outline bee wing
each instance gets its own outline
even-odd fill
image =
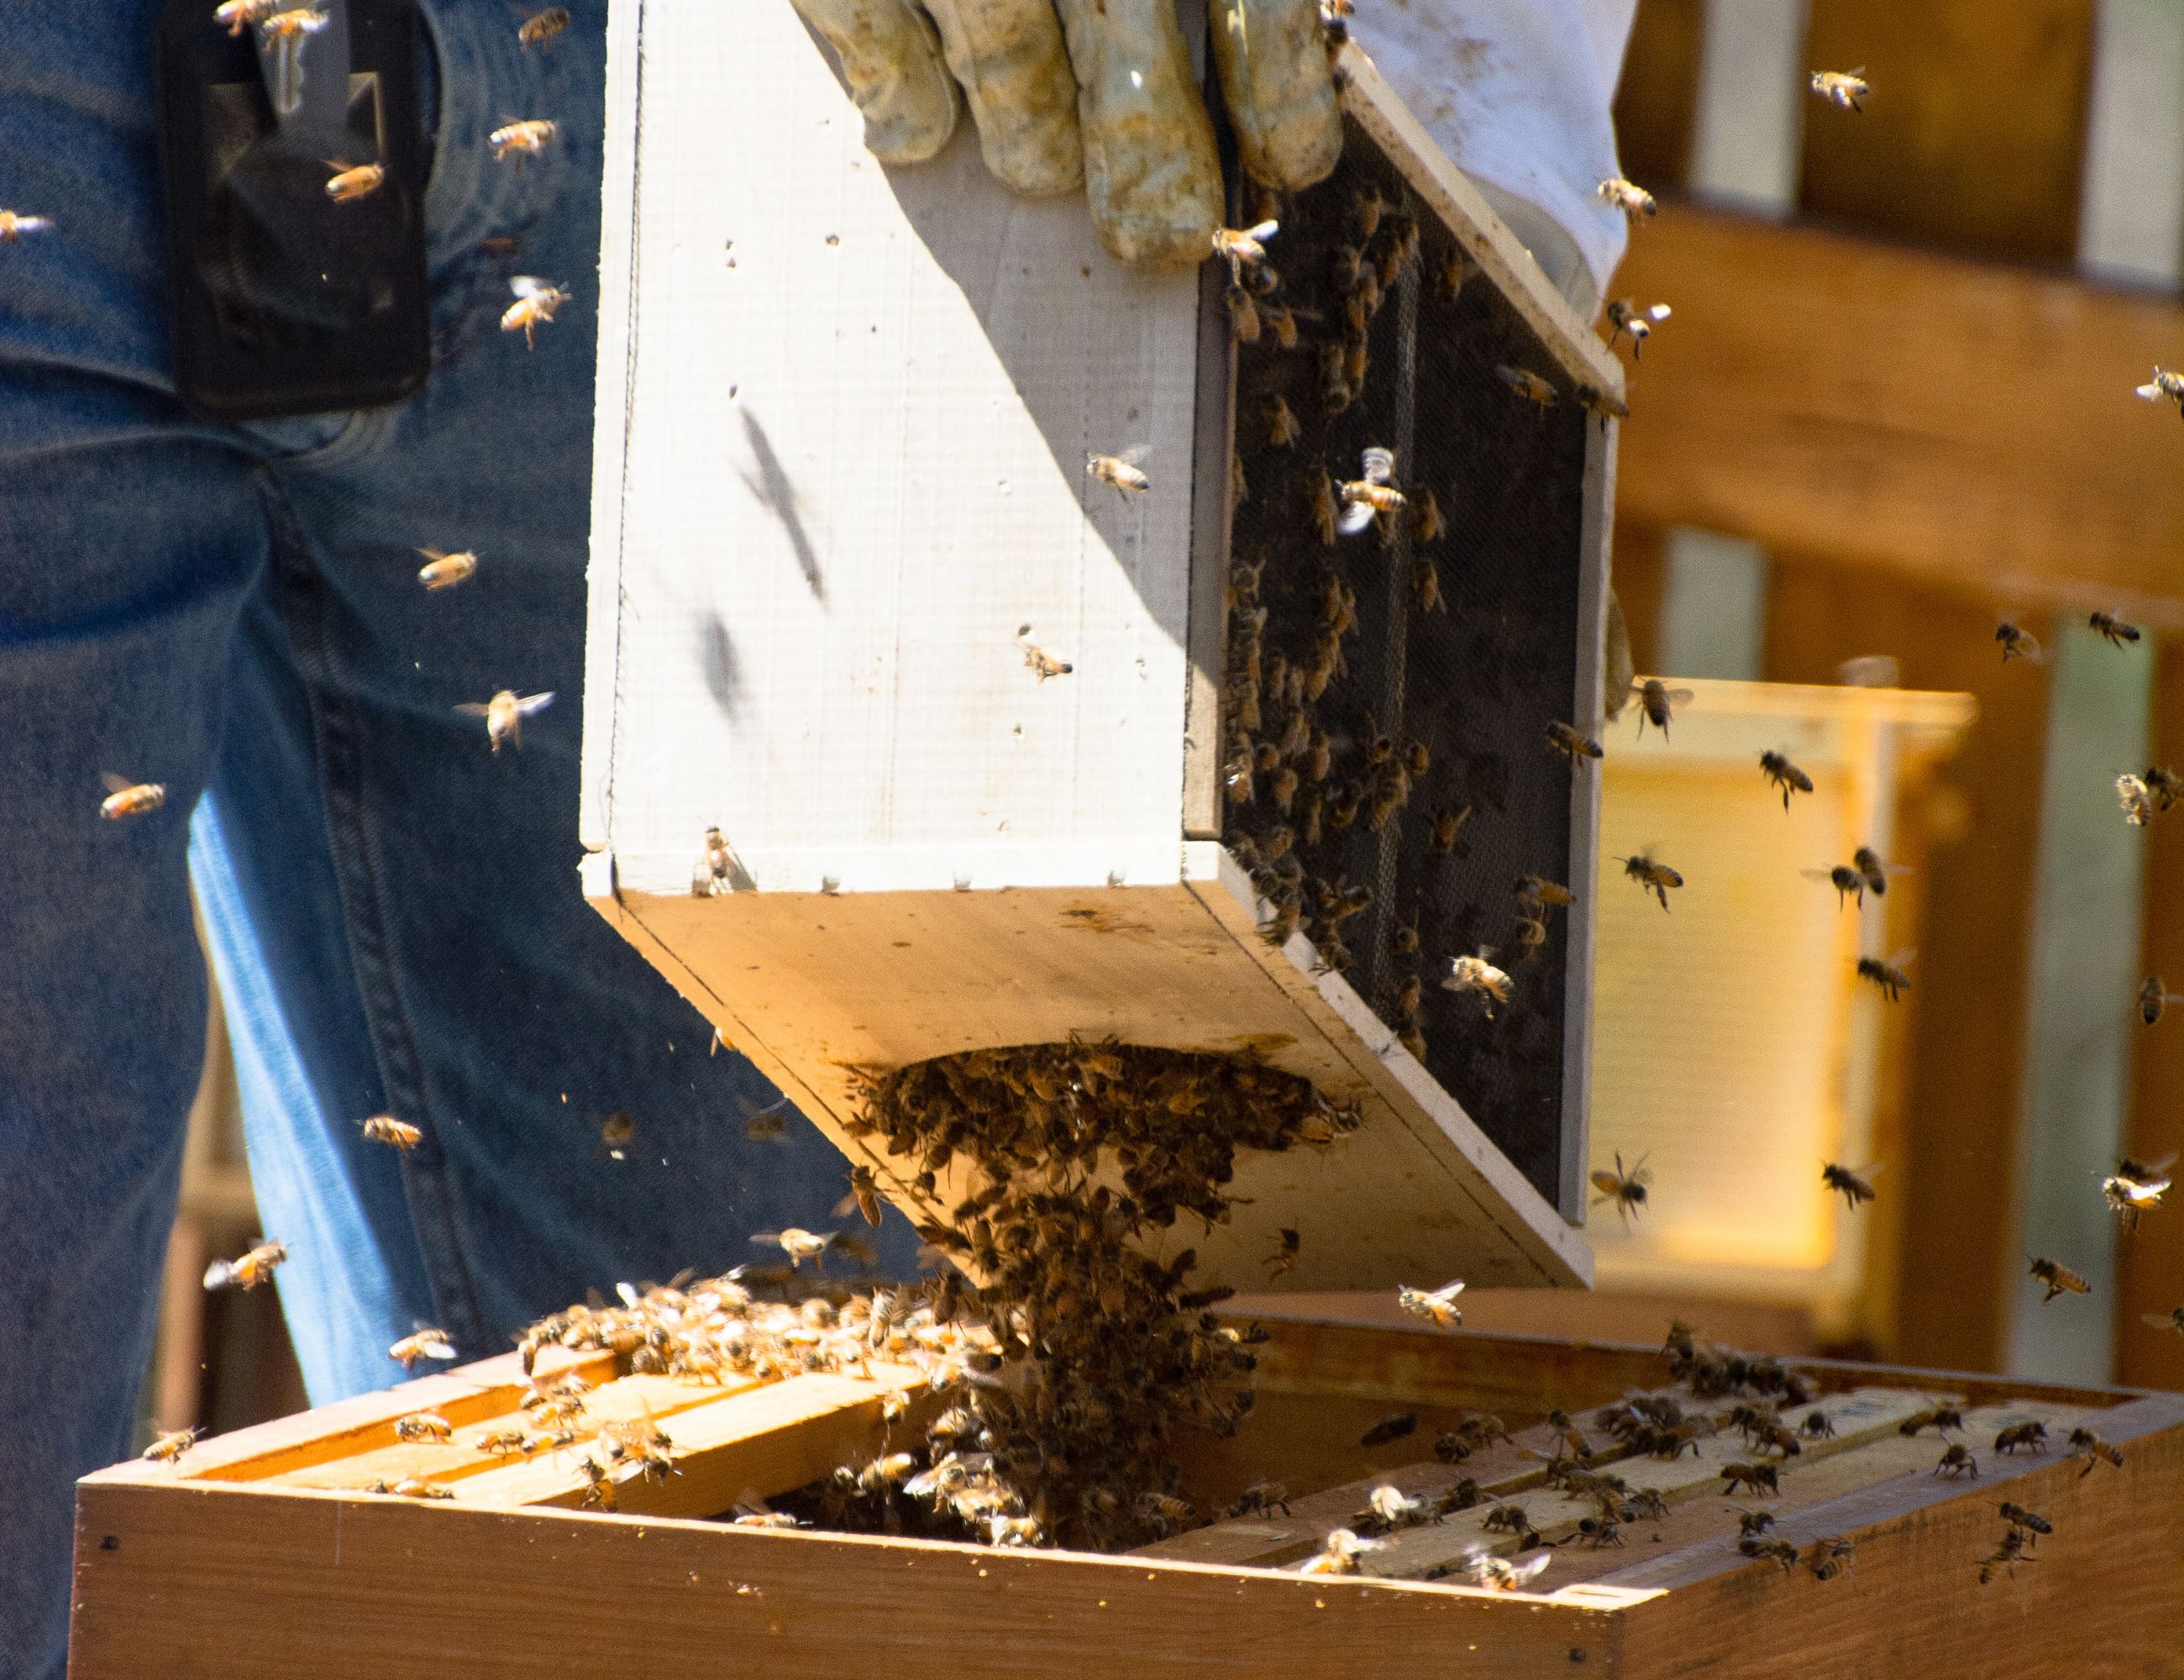
[[[2020,631],[2020,654],[2021,657],[2034,664],[2045,663],[2047,656],[2043,647],[2031,632]]]
[[[1445,1302],[1451,1301],[1465,1289],[1466,1284],[1462,1280],[1456,1280],[1431,1293],[1433,1299]]]
[[[1150,456],[1151,450],[1150,442],[1143,442],[1130,446],[1117,453],[1113,458],[1127,465],[1141,466]]]
[[[1262,244],[1275,236],[1279,230],[1279,221],[1273,220],[1266,220],[1245,231],[1245,236]]]
[[[783,1245],[781,1232],[770,1231],[755,1233],[748,1239],[752,1243],[779,1247]]]
[[[113,771],[100,771],[99,780],[110,793],[117,793],[126,790],[134,785],[128,778]]]
[[[2135,387],[2136,394],[2142,398],[2149,401],[2157,401],[2161,399],[2163,394],[2159,385],[2154,383],[2141,384]]]
[[[846,1217],[859,1206],[858,1193],[853,1190],[836,1201],[831,1210],[830,1216],[839,1218]]]
[[[516,704],[518,714],[522,716],[529,716],[543,710],[551,704],[555,697],[554,691],[546,691],[521,698]]]
[[[1642,312],[1645,317],[1654,322],[1658,322],[1669,318],[1672,313],[1671,307],[1664,303],[1652,306]]]
[[[1800,874],[1807,879],[1820,882],[1832,884],[1833,871],[1827,869],[1805,868],[1799,871]]]
[[[1548,1566],[1552,1560],[1552,1552],[1543,1549],[1526,1559],[1514,1562],[1509,1566],[1513,1575],[1513,1585],[1521,1586],[1537,1577]]]
[[[526,298],[549,294],[559,289],[553,282],[534,275],[515,275],[509,281],[511,292],[519,298]]]
[[[1893,955],[1888,960],[1891,966],[1899,969],[1905,969],[1915,960],[1917,954],[1915,949],[1906,949]]]
[[[1384,447],[1375,446],[1366,448],[1362,453],[1363,476],[1368,483],[1385,485],[1392,476],[1395,463],[1394,452]]]
[[[1665,695],[1670,704],[1680,707],[1690,704],[1696,698],[1692,690],[1679,687],[1664,690]]]
[[[1375,515],[1375,510],[1369,503],[1357,502],[1345,504],[1337,520],[1337,529],[1341,535],[1353,536],[1363,531],[1372,522]]]

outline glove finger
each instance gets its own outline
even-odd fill
[[[983,153],[989,171],[1012,192],[1042,197],[1075,189],[1084,179],[1084,162],[1077,117],[1077,88],[1059,25],[1049,0],[925,0],[939,31],[948,64],[958,80],[979,131]]]
[[[1208,0],[1209,37],[1243,168],[1252,178],[1283,192],[1300,190],[1327,178],[1338,162],[1342,143],[1341,120],[1316,0]]]
[[[909,164],[930,159],[945,145],[952,132],[958,110],[956,93],[931,23],[907,0],[790,0],[796,9],[837,53],[852,97],[866,120],[866,146],[883,164]]]
[[[1210,255],[1212,236],[1221,225],[1224,194],[1212,126],[1194,81],[1188,51],[1174,14],[1173,0],[1057,0],[1078,86],[1078,109],[1088,200],[1102,244],[1119,262],[1145,270],[1190,267]]]

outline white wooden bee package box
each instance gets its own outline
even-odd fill
[[[1465,1095],[1403,1047],[1365,977],[1329,971],[1303,933],[1275,945],[1223,803],[1231,454],[1245,420],[1217,279],[1131,275],[1102,253],[1080,200],[1017,201],[987,178],[969,125],[930,164],[883,170],[826,55],[786,5],[616,0],[611,17],[582,825],[586,894],[717,1026],[903,1205],[905,1171],[843,1130],[863,1070],[973,1049],[1082,1037],[1264,1057],[1362,1112],[1362,1126],[1334,1147],[1240,1159],[1234,1221],[1197,1244],[1208,1278],[1256,1286],[1277,1229],[1301,1232],[1301,1262],[1283,1287],[1351,1289],[1462,1277],[1479,1286],[1589,1282],[1582,1221],[1591,910],[1571,911],[1539,1032],[1548,1089],[1524,1107],[1529,1165],[1514,1162]],[[1447,251],[1564,392],[1619,390],[1619,373],[1494,216],[1350,48],[1343,58],[1350,145]],[[1614,427],[1568,401],[1526,435],[1556,440],[1537,484],[1566,504],[1552,544],[1570,606],[1555,715],[1596,718]],[[1558,765],[1545,810],[1557,878],[1590,881],[1597,780]],[[1150,487],[1130,497],[1086,474],[1087,456],[1139,448]],[[729,862],[716,887],[705,848],[717,827]],[[1393,887],[1368,922],[1393,926]]]

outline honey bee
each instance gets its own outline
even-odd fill
[[[1864,79],[1864,67],[1861,66],[1850,72],[1815,71],[1810,74],[1809,85],[1812,92],[1836,107],[1855,112],[1862,110],[1862,100],[1870,93],[1869,85]]]
[[[2014,657],[2033,664],[2044,663],[2045,656],[2039,641],[2030,632],[2008,620],[1998,623],[1995,633],[1995,641],[2001,646],[2003,660],[2005,664]]]
[[[2091,1474],[2099,1463],[2104,1461],[2120,1471],[2124,1462],[2123,1455],[2119,1449],[2103,1440],[2090,1428],[2081,1426],[2071,1430],[2066,1441],[2073,1456],[2083,1456],[2086,1460],[2085,1467],[2081,1472],[2081,1479]]]
[[[616,1490],[612,1479],[610,1466],[587,1454],[578,1459],[578,1467],[587,1482],[582,1504],[586,1509],[595,1508],[613,1513],[618,1507]]]
[[[1999,1507],[1999,1514],[2006,1521],[2026,1530],[2032,1534],[2049,1537],[2053,1532],[2052,1522],[2043,1516],[2008,1501],[2003,1501]]]
[[[1997,1573],[2005,1572],[2014,1578],[2017,1563],[2037,1561],[2025,1555],[2030,1548],[2030,1535],[2022,1528],[2013,1525],[2007,1531],[1997,1549],[1981,1562],[1979,1578],[1982,1585],[1990,1583]]]
[[[500,1459],[514,1454],[528,1457],[539,1444],[537,1439],[521,1428],[510,1428],[487,1432],[476,1438],[471,1444],[474,1449]]]
[[[1379,231],[1383,215],[1394,207],[1380,194],[1377,187],[1369,186],[1357,192],[1353,197],[1351,209],[1362,242],[1369,242]]]
[[[2120,648],[2128,643],[2137,643],[2142,639],[2142,632],[2138,627],[2110,613],[2095,610],[2089,615],[2089,626],[2112,645]]]
[[[488,144],[495,161],[505,161],[508,158],[541,154],[557,133],[557,125],[550,120],[534,119],[511,122],[493,131],[488,136]]]
[[[1618,1151],[1614,1157],[1614,1170],[1596,1169],[1589,1173],[1590,1180],[1597,1194],[1594,1199],[1594,1206],[1607,1201],[1614,1204],[1626,1225],[1635,1215],[1642,1212],[1646,1203],[1651,1175],[1642,1158],[1626,1171]]]
[[[147,1461],[160,1463],[176,1462],[198,1442],[200,1432],[192,1427],[161,1433],[146,1448],[141,1456]]]
[[[1786,1573],[1793,1571],[1800,1559],[1800,1553],[1794,1544],[1784,1539],[1764,1539],[1752,1535],[1740,1540],[1739,1551],[1748,1558],[1775,1562]]]
[[[871,1227],[877,1227],[882,1224],[881,1196],[876,1177],[869,1165],[860,1163],[852,1166],[849,1175],[850,1190],[833,1208],[833,1217],[844,1218],[855,1208]]]
[[[2164,812],[2172,808],[2184,794],[2184,778],[2163,765],[2149,765],[2141,777],[2154,800],[2158,809]]]
[[[2120,805],[2129,826],[2144,826],[2151,821],[2155,811],[2153,798],[2146,782],[2137,776],[2126,772],[2115,777],[2114,787]]]
[[[452,1443],[452,1426],[445,1417],[429,1412],[416,1412],[398,1418],[393,1424],[396,1438],[405,1443],[416,1444],[427,1442],[447,1444]]]
[[[1861,1204],[1875,1200],[1877,1195],[1869,1180],[1882,1169],[1878,1164],[1856,1171],[1829,1162],[1823,1166],[1823,1183],[1828,1190],[1844,1194],[1848,1210],[1854,1212]]]
[[[1605,314],[1613,329],[1610,342],[1612,346],[1618,337],[1627,334],[1632,339],[1634,359],[1641,357],[1643,344],[1657,324],[1670,317],[1671,307],[1664,303],[1641,308],[1632,300],[1613,300],[1606,305]]]
[[[1346,336],[1343,344],[1345,380],[1349,387],[1362,390],[1365,383],[1370,363],[1369,342],[1362,333]]]
[[[1436,267],[1434,275],[1435,288],[1446,301],[1452,302],[1457,299],[1467,279],[1478,270],[1478,264],[1459,247],[1452,248]]]
[[[1496,374],[1510,390],[1523,399],[1535,404],[1543,411],[1554,406],[1558,398],[1557,388],[1545,378],[1531,371],[1501,364],[1496,367]]]
[[[800,1227],[790,1227],[776,1232],[763,1232],[754,1235],[750,1239],[753,1243],[780,1247],[786,1252],[793,1268],[799,1268],[805,1259],[812,1259],[822,1270],[824,1253],[834,1237],[834,1233],[815,1233]]]
[[[1873,982],[1889,1002],[1897,1002],[1903,992],[1910,989],[1911,982],[1905,970],[1914,954],[1906,951],[1886,960],[1871,956],[1863,956],[1858,959],[1857,976]]]
[[[1458,841],[1462,828],[1471,812],[1471,807],[1467,805],[1454,812],[1444,810],[1435,813],[1431,821],[1428,848],[1429,857],[1446,857],[1453,851]]]
[[[1816,1408],[1807,1415],[1800,1427],[1804,1434],[1814,1439],[1835,1438],[1838,1432],[1830,1416],[1825,1411]]]
[[[370,1117],[359,1122],[362,1135],[365,1140],[388,1144],[405,1154],[417,1148],[423,1138],[421,1128],[388,1115],[382,1115]]]
[[[1451,959],[1450,971],[1440,982],[1443,988],[1459,993],[1475,993],[1482,996],[1485,1015],[1490,1019],[1497,1004],[1507,1006],[1513,986],[1510,976],[1488,960],[1484,948],[1479,955],[1460,955]]]
[[[1655,894],[1665,913],[1669,907],[1667,895],[1670,888],[1680,888],[1685,882],[1679,871],[1654,859],[1647,851],[1638,854],[1613,859],[1623,864],[1625,875],[1638,883],[1642,889]]]
[[[2184,412],[2184,374],[2163,370],[2158,364],[2153,367],[2150,382],[2135,387],[2137,395],[2147,401],[2175,400],[2180,404],[2180,412]]]
[[[1493,1591],[1512,1592],[1523,1588],[1546,1568],[1554,1554],[1543,1549],[1524,1559],[1513,1560],[1498,1556],[1479,1548],[1466,1551],[1462,1566],[1468,1579],[1477,1587]]]
[[[268,41],[287,42],[315,34],[326,28],[329,20],[326,13],[315,8],[305,7],[276,13],[256,19]]]
[[[1265,243],[1279,232],[1279,222],[1268,219],[1243,231],[1217,227],[1211,237],[1212,254],[1216,258],[1228,261],[1234,282],[1240,284],[1245,270],[1265,261]]]
[[[1072,662],[1057,659],[1041,648],[1022,639],[1023,633],[1030,628],[1026,625],[1019,632],[1018,639],[1022,648],[1025,665],[1034,672],[1039,685],[1051,678],[1072,673],[1074,667]]]
[[[541,11],[526,19],[518,29],[519,43],[526,47],[543,45],[561,33],[570,24],[570,13],[566,7],[554,7]]]
[[[1247,345],[1258,343],[1262,334],[1262,323],[1256,304],[1250,292],[1239,284],[1224,288],[1223,301],[1228,314],[1232,333],[1236,342]]]
[[[1370,525],[1377,513],[1397,513],[1406,505],[1406,497],[1393,487],[1392,477],[1395,459],[1393,452],[1376,446],[1363,450],[1362,478],[1342,482],[1338,488],[1342,508],[1336,526],[1341,535],[1357,535]]]
[[[1866,887],[1877,896],[1885,895],[1889,876],[1908,872],[1908,865],[1886,864],[1873,848],[1868,846],[1860,846],[1854,850],[1852,864],[1862,878]]]
[[[353,165],[342,159],[327,159],[325,166],[335,172],[324,186],[327,196],[336,203],[350,203],[370,196],[383,185],[385,175],[384,167],[378,164]]]
[[[1520,904],[1535,907],[1567,907],[1576,903],[1576,895],[1568,887],[1535,875],[1525,875],[1518,878],[1512,889]]]
[[[1301,426],[1284,398],[1277,392],[1269,398],[1267,407],[1268,443],[1272,448],[1292,448],[1301,436]]]
[[[1825,1536],[1815,1541],[1804,1559],[1815,1577],[1822,1581],[1830,1580],[1849,1569],[1854,1562],[1856,1546],[1854,1540],[1841,1536]]]
[[[1961,1444],[1949,1444],[1937,1462],[1933,1473],[1936,1476],[1948,1477],[1968,1476],[1977,1478],[1979,1471],[1975,1459],[1970,1449]]]
[[[503,312],[499,326],[504,332],[523,331],[527,348],[535,349],[535,328],[553,320],[558,309],[573,301],[571,292],[536,276],[519,275],[510,278],[510,286],[515,300]]]
[[[1658,206],[1653,195],[1624,178],[1613,176],[1600,181],[1596,189],[1597,195],[1603,203],[1623,213],[1628,221],[1634,222],[1641,217],[1650,218],[1657,214]]]
[[[600,1123],[600,1139],[610,1159],[617,1160],[625,1160],[637,1132],[634,1115],[627,1110],[616,1110],[607,1115]],[[716,1031],[715,1043],[720,1042]]]
[[[460,703],[454,709],[461,714],[484,717],[492,753],[497,756],[504,742],[518,750],[521,749],[521,720],[549,707],[555,696],[552,690],[519,698],[512,689],[497,691],[487,703]]]
[[[1294,313],[1285,303],[1269,303],[1262,306],[1261,313],[1266,328],[1272,332],[1278,345],[1284,349],[1295,349],[1299,341],[1299,331]]]
[[[1368,1428],[1361,1438],[1359,1444],[1362,1447],[1373,1447],[1385,1444],[1408,1436],[1418,1427],[1416,1414],[1410,1412],[1399,1412],[1382,1418]]]
[[[2169,1171],[2176,1158],[2174,1154],[2148,1165],[2128,1157],[2120,1159],[2114,1172],[2102,1180],[2101,1188],[2107,1204],[2117,1212],[2126,1229],[2136,1229],[2142,1213],[2157,1207],[2171,1184]]]
[[[365,1491],[370,1494],[404,1498],[451,1501],[455,1496],[453,1490],[421,1476],[408,1474],[392,1484],[380,1478],[366,1485]]]
[[[1091,477],[1114,488],[1125,501],[1150,489],[1150,479],[1140,465],[1150,453],[1150,444],[1138,444],[1117,455],[1088,453],[1086,471]]]
[[[1792,793],[1811,793],[1814,788],[1810,776],[1780,751],[1769,750],[1760,754],[1759,765],[1764,779],[1780,789],[1786,814],[1789,809]]]
[[[1300,1573],[1310,1576],[1349,1576],[1360,1572],[1362,1556],[1382,1545],[1382,1542],[1364,1538],[1348,1528],[1334,1528],[1325,1536],[1321,1549],[1298,1566]]]
[[[1404,1284],[1397,1287],[1398,1305],[1402,1310],[1444,1329],[1459,1327],[1462,1321],[1461,1311],[1455,1305],[1455,1298],[1462,1292],[1466,1285],[1459,1279],[1433,1291],[1421,1290]]]
[[[50,229],[53,225],[51,218],[0,209],[0,243],[17,243],[23,234],[41,232]]]
[[[773,1511],[755,1496],[749,1496],[736,1504],[730,1526],[767,1529],[794,1529],[805,1526],[802,1520],[789,1513]]]
[[[431,1327],[419,1326],[413,1333],[393,1343],[387,1349],[389,1358],[401,1364],[406,1371],[412,1371],[421,1360],[427,1359],[448,1362],[457,1357],[456,1349],[444,1332]]]
[[[159,809],[164,804],[167,792],[163,783],[131,783],[127,778],[109,771],[101,775],[101,782],[109,790],[99,806],[102,818],[117,820]]]
[[[1263,1261],[1270,1282],[1285,1276],[1294,1271],[1299,1262],[1301,1235],[1295,1228],[1282,1227],[1278,1230],[1276,1246]]]
[[[1648,721],[1667,736],[1674,708],[1688,705],[1695,697],[1691,690],[1669,687],[1657,677],[1632,681],[1630,691],[1639,702],[1639,732],[1641,737]]]
[[[2142,1315],[2142,1321],[2152,1327],[2174,1330],[2181,1335],[2184,1335],[2184,1305],[2170,1310],[2167,1314],[2147,1313]]]
[[[263,21],[272,14],[280,0],[225,0],[214,9],[214,19],[216,25],[226,25],[231,37],[240,36],[248,27]]]
[[[1285,1516],[1290,1514],[1286,1484],[1270,1479],[1262,1479],[1242,1490],[1235,1505],[1229,1509],[1228,1515],[1231,1519],[1253,1514],[1270,1514],[1278,1506]]]
[[[2042,1299],[2043,1305],[2064,1292],[2082,1296],[2089,1293],[2090,1285],[2083,1276],[2053,1260],[2036,1256],[2031,1258],[2030,1275],[2045,1284],[2046,1291]]]
[[[441,591],[458,585],[473,576],[477,568],[477,557],[471,550],[449,553],[430,548],[420,548],[415,550],[429,562],[418,571],[419,581],[429,591]]]
[[[1853,896],[1861,905],[1869,883],[1864,874],[1853,866],[1836,865],[1829,869],[1807,868],[1799,872],[1808,879],[1829,883],[1839,893],[1839,910]]]
[[[1369,1518],[1383,1529],[1391,1531],[1423,1524],[1429,1520],[1438,1521],[1440,1516],[1425,1499],[1407,1495],[1392,1484],[1383,1483],[1374,1488],[1369,1495],[1367,1511],[1360,1514],[1361,1518]]]
[[[279,1241],[261,1241],[233,1261],[216,1260],[208,1267],[202,1282],[208,1290],[231,1287],[253,1289],[269,1281],[275,1269],[287,1260],[287,1246]]]
[[[1412,535],[1415,542],[1421,544],[1435,541],[1446,532],[1446,525],[1431,487],[1422,487],[1410,492],[1408,513]],[[1430,610],[1429,605],[1420,610]]]
[[[2047,1444],[2047,1432],[2044,1424],[2037,1421],[2025,1421],[2006,1426],[1997,1433],[1994,1444],[1996,1452],[2008,1455],[2021,1449],[2045,1452]]]
[[[1545,737],[1551,748],[1563,756],[1574,769],[1585,759],[1598,759],[1603,756],[1603,748],[1598,742],[1584,735],[1571,725],[1555,720],[1546,726]]]

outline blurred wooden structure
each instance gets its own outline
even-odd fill
[[[1772,218],[1707,208],[1708,182],[1695,176],[1710,18],[1707,0],[1642,0],[1617,108],[1624,172],[1663,195],[1660,217],[1641,226],[1612,293],[1674,306],[1634,373],[1619,487],[1615,575],[1641,669],[1658,637],[1663,542],[1680,526],[1718,531],[1763,543],[1770,573],[1763,676],[1775,681],[1830,682],[1843,659],[1892,654],[1906,687],[1970,693],[1981,715],[1963,750],[1903,812],[1903,839],[1931,857],[1900,1096],[1908,1122],[1882,1197],[1897,1232],[1869,1304],[1880,1347],[1957,1366],[1996,1368],[2025,1278],[2012,1211],[2034,1193],[2010,1138],[2025,1104],[2036,880],[2051,675],[1996,658],[1995,619],[2014,614],[2042,636],[2098,607],[2140,621],[2160,646],[2151,758],[2184,754],[2184,431],[2131,388],[2184,353],[2178,225],[2179,20],[2136,0],[2035,0],[2002,8],[1975,0],[1811,0],[1798,61],[1806,69],[1864,67],[1875,93],[1855,115],[1803,97],[1788,203]],[[2119,1371],[2131,1381],[2184,1385],[2184,1338],[2141,1321],[2184,1300],[2184,1217],[2167,1208],[2119,1242],[2114,1308]],[[2131,1022],[2128,1146],[2152,1160],[2184,1143],[2174,1092],[2184,1076],[2184,1043]],[[2184,837],[2170,825],[2145,831],[2142,971],[2184,976]],[[2087,765],[2088,786],[2137,764]]]

